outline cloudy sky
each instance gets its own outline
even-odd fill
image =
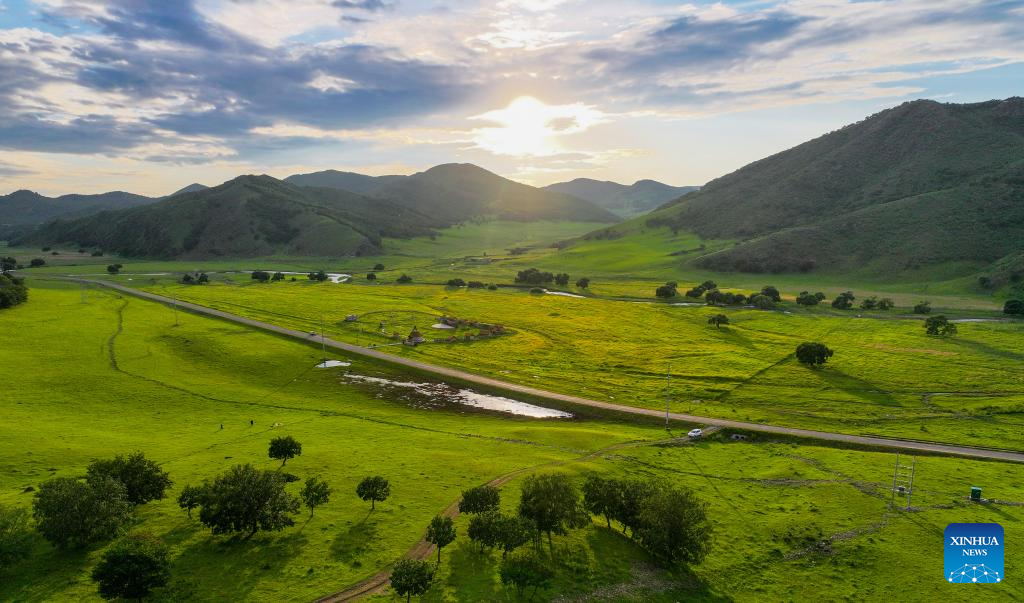
[[[0,194],[24,187],[48,194],[115,190],[162,195],[194,181],[214,185],[241,173],[289,174],[331,168],[374,174],[409,173],[444,162],[471,162],[524,182],[544,184],[583,176],[627,182],[650,177],[676,185],[699,184],[755,160],[907,100],[925,97],[944,102],[969,102],[1024,94],[1024,0],[811,0],[678,3],[659,0],[510,0],[498,2],[383,0],[0,0]]]

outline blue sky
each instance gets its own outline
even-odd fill
[[[0,193],[26,187],[48,194],[121,189],[160,195],[195,181],[213,185],[242,173],[288,174],[331,168],[375,174],[410,173],[444,162],[471,162],[533,185],[584,177],[630,182],[648,177],[679,185],[703,183],[753,161],[907,100],[925,98],[943,102],[971,102],[1024,94],[1024,0],[793,0],[782,2],[690,2],[595,0],[445,1],[363,0],[0,0]]]

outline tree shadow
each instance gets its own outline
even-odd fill
[[[439,601],[450,600],[452,594],[459,600],[498,601],[508,599],[507,594],[497,577],[497,568],[500,561],[500,555],[489,552],[481,552],[478,546],[467,539],[460,539],[443,550],[440,572],[441,582],[433,587],[424,597],[423,601]]]
[[[193,576],[201,587],[203,593],[212,599],[223,600],[246,600],[254,588],[263,580],[281,580],[288,572],[288,566],[308,545],[308,537],[298,532],[292,531],[287,533],[259,533],[251,538],[240,535],[229,537],[212,537],[200,540],[182,550],[175,559],[172,574],[179,576]]]
[[[364,520],[349,527],[347,531],[340,532],[331,543],[330,548],[331,558],[345,563],[349,565],[360,563],[360,557],[370,549],[372,543],[376,538],[378,532],[377,523]]]
[[[882,390],[872,382],[844,373],[834,368],[823,368],[809,369],[809,371],[823,383],[839,391],[845,392],[872,404],[893,407],[899,407],[903,405],[889,392]]]
[[[1024,353],[1003,349],[977,341],[955,337],[945,338],[948,343],[965,348],[969,348],[971,351],[988,356],[994,356],[1020,362],[1024,360]]]

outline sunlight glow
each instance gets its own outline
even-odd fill
[[[516,156],[549,156],[565,152],[558,142],[557,138],[582,132],[595,125],[606,122],[605,115],[591,106],[578,103],[563,105],[548,105],[531,96],[522,96],[515,99],[505,108],[491,111],[471,118],[492,123],[497,126],[474,129],[473,136],[476,146],[496,154]]]

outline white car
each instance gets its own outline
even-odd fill
[[[698,438],[702,437],[703,433],[701,429],[700,428],[696,428],[691,430],[690,430],[687,435],[691,438]]]

